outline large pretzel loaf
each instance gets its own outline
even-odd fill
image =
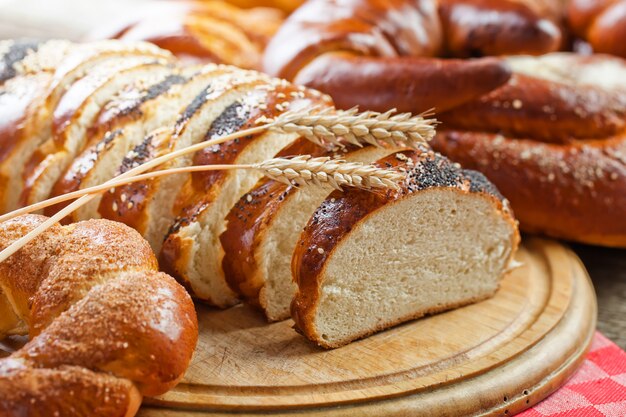
[[[0,415],[53,416],[133,416],[139,407],[142,395],[158,395],[170,389],[181,378],[189,363],[196,343],[198,331],[194,305],[184,289],[169,276],[158,272],[156,260],[149,246],[138,233],[123,225],[106,220],[93,220],[66,226],[53,226],[0,265],[0,303],[11,308],[14,320],[6,320],[4,315],[0,323],[0,336],[28,331],[31,341],[5,359],[0,359]],[[43,216],[27,215],[0,224],[0,247],[4,247],[44,221]]]
[[[546,54],[569,45],[570,29],[591,43],[594,50],[624,55],[626,3],[622,1],[530,1],[446,0],[438,2],[423,0],[310,0],[289,17],[265,52],[265,70],[330,94],[340,107],[360,106],[375,109],[397,108],[418,113],[434,106],[442,121],[434,147],[454,160],[485,172],[510,199],[524,229],[582,242],[614,246],[625,246],[626,221],[617,202],[626,194],[623,149],[623,137],[626,124],[626,63],[620,59],[598,54],[588,57],[571,53]],[[501,55],[548,55],[539,57],[506,58]],[[481,59],[461,59],[475,56]]]

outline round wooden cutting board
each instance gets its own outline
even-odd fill
[[[162,397],[149,399],[140,412],[141,417],[220,416],[230,415],[399,416],[505,416],[514,414],[540,401],[564,383],[582,361],[595,329],[596,303],[593,288],[582,264],[572,252],[559,244],[548,240],[526,239],[517,257],[523,265],[506,276],[496,296],[483,302],[402,325],[341,348],[329,351],[314,347],[292,329],[292,321],[287,321],[268,325],[259,313],[243,305],[222,312],[199,307],[201,335],[193,361],[181,384]]]

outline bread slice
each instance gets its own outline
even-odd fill
[[[227,285],[222,268],[223,249],[219,237],[226,228],[225,217],[241,196],[251,189],[261,177],[260,172],[252,171],[233,170],[194,175],[192,180],[179,196],[179,201],[186,203],[179,217],[171,228],[165,241],[160,256],[160,266],[183,282],[195,297],[219,307],[227,307],[239,301],[235,294]],[[263,95],[263,103],[246,111],[241,118],[235,108],[231,109],[231,114],[213,128],[225,133],[253,126],[260,116],[273,117],[288,109],[306,108],[312,105],[330,106],[330,101],[319,93],[293,86],[281,80],[273,80],[259,87]],[[298,137],[293,134],[266,132],[248,138],[227,142],[219,146],[212,147],[196,155],[195,164],[251,164],[270,158]]]
[[[236,123],[236,114],[230,114],[229,109],[238,104],[244,109],[258,105],[259,95],[249,94],[255,87],[267,84],[267,78],[263,74],[237,70],[233,67],[220,66],[214,72],[206,74],[206,82],[204,86],[182,112],[173,126],[147,136],[142,143],[129,153],[123,162],[121,172],[162,155],[202,141],[208,136],[213,135],[212,126],[216,120],[225,118],[227,123]],[[123,222],[139,231],[148,240],[156,254],[160,249],[165,235],[176,217],[175,197],[190,175],[184,174],[177,174],[115,188],[114,193],[109,193],[104,196],[99,207],[99,211],[103,217]],[[184,155],[158,167],[161,169],[187,166],[192,163],[193,155]]]
[[[316,211],[300,237],[292,261],[292,271],[299,287],[291,308],[296,327],[309,339],[324,348],[335,348],[405,321],[475,302],[493,296],[520,241],[516,223],[506,201],[483,175],[475,171],[462,170],[440,155],[425,151],[404,151],[379,160],[377,165],[407,170],[408,176],[400,191],[374,192],[353,189],[331,194]]]
[[[23,179],[24,171],[31,172],[26,162],[31,160],[36,149],[51,137],[53,113],[59,101],[67,89],[77,80],[81,78],[94,67],[105,62],[113,57],[137,55],[150,56],[156,59],[171,59],[170,54],[152,45],[141,43],[127,44],[119,42],[104,41],[90,44],[71,44],[59,41],[51,41],[50,47],[40,45],[37,51],[28,54],[12,67],[18,69],[19,74],[3,84],[2,89],[9,88],[7,84],[11,83],[11,94],[0,94],[3,104],[2,108],[11,111],[10,117],[2,118],[0,130],[0,139],[3,145],[2,158],[5,163],[0,164],[0,204],[3,211],[9,211],[18,207],[24,186]]]
[[[200,69],[196,68],[175,70],[154,83],[139,82],[125,88],[105,106],[99,115],[95,125],[90,130],[90,142],[83,152],[77,156],[65,173],[55,185],[52,195],[59,195],[103,183],[114,176],[127,153],[142,142],[147,134],[160,127],[171,126],[185,107],[205,85],[207,81],[205,73],[210,72],[210,65]],[[71,214],[71,220],[76,221],[101,217],[97,210],[102,197],[100,195]],[[44,213],[50,215],[63,206],[52,206]]]
[[[252,190],[241,198],[226,217],[227,228],[220,237],[225,254],[222,264],[228,285],[246,301],[262,310],[270,322],[290,318],[290,305],[297,288],[292,279],[291,268],[291,258],[301,232],[314,211],[330,193],[332,189],[320,187],[296,187],[265,178]],[[351,147],[344,150],[338,149],[321,152],[322,148],[317,147],[317,152],[303,149],[299,142],[282,154],[289,155],[307,154],[333,156],[352,162],[370,163],[393,152],[393,148],[380,148],[369,146],[363,148]]]

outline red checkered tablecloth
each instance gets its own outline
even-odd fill
[[[587,357],[582,366],[562,388],[534,407],[519,414],[518,417],[626,417],[626,353],[600,333],[596,333]]]

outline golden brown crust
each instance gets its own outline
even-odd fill
[[[264,8],[242,9],[227,3],[218,1],[183,1],[175,3],[152,5],[139,16],[132,16],[109,30],[104,36],[129,41],[141,40],[150,42],[162,48],[169,50],[182,60],[188,60],[228,64],[248,69],[259,69],[262,50],[283,21],[283,13],[275,9]]]
[[[71,417],[127,417],[135,415],[141,400],[141,396],[131,381],[73,366],[63,366],[55,369],[35,368],[20,360],[0,359],[0,415],[4,416],[25,415],[35,417],[47,417],[56,415]],[[107,395],[108,401],[101,401]]]
[[[543,8],[536,7],[537,2],[520,0],[441,0],[440,5],[440,14],[443,24],[445,36],[445,49],[448,55],[459,57],[491,56],[524,54],[539,55],[544,53],[558,50],[562,42],[562,36],[560,28],[552,21],[553,17]]]
[[[523,230],[565,239],[608,246],[626,247],[626,219],[624,215],[626,204],[626,138],[623,134],[610,139],[578,141],[570,144],[539,143],[532,139],[517,139],[495,134],[477,132],[441,131],[432,143],[434,148],[468,168],[478,169],[486,175],[510,201]]]
[[[502,60],[491,58],[484,58],[472,60],[458,60],[414,57],[389,57],[382,60],[378,57],[358,56],[343,51],[320,55],[301,70],[293,82],[329,93],[339,108],[350,108],[357,104],[362,108],[383,112],[393,107],[402,112],[420,113],[434,108],[438,113],[474,100],[504,84],[510,78],[510,70]]]
[[[351,189],[331,194],[317,210],[306,226],[300,237],[292,258],[292,274],[299,288],[291,306],[292,316],[298,329],[309,339],[325,347],[337,347],[326,342],[317,334],[314,317],[320,296],[321,281],[326,263],[333,251],[358,223],[382,207],[413,193],[434,190],[442,187],[454,189],[461,193],[478,193],[491,201],[506,220],[510,223],[513,230],[517,230],[515,221],[506,201],[486,178],[476,171],[462,170],[440,155],[430,151],[401,151],[375,162],[379,167],[403,169],[407,170],[408,176],[399,191],[390,190],[378,192]],[[512,257],[519,240],[519,236],[516,232],[512,239]],[[364,334],[357,337],[363,337],[368,334]]]
[[[539,141],[565,143],[577,138],[591,139],[609,137],[626,130],[626,97],[623,91],[600,89],[592,85],[573,85],[521,74],[514,74],[511,80],[503,86],[477,99],[439,115],[444,128],[500,133],[520,137],[531,137]],[[614,59],[598,56],[577,57],[574,64],[591,65],[595,62],[606,62]],[[563,67],[567,67],[568,60],[564,60]]]
[[[123,225],[105,220],[93,220],[66,226],[53,226],[0,265],[0,284],[14,306],[16,311],[29,326],[32,339],[22,348],[0,362],[0,387],[11,385],[22,387],[24,391],[0,390],[0,408],[28,406],[28,393],[36,389],[40,394],[33,394],[32,415],[42,411],[35,403],[45,395],[56,397],[48,410],[67,408],[61,415],[73,415],[71,408],[103,410],[101,415],[126,415],[136,409],[139,395],[159,395],[177,383],[189,364],[197,339],[198,330],[194,306],[185,290],[168,275],[157,272],[156,260],[147,243],[137,232]],[[44,221],[44,216],[26,215],[0,224],[0,247],[4,247]]]

